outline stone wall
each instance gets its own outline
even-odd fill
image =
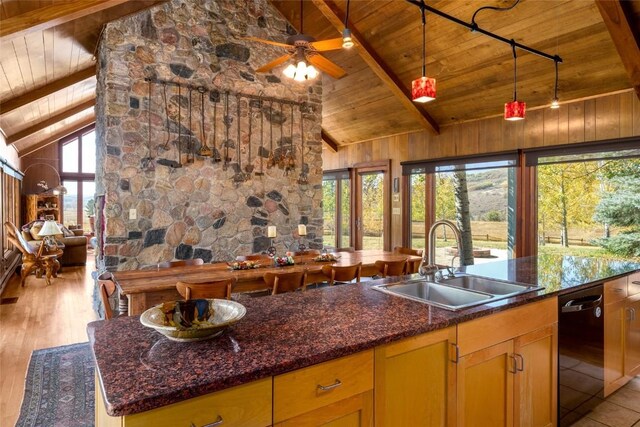
[[[307,224],[308,234],[305,244],[311,247],[322,247],[321,79],[311,82],[280,81],[281,67],[270,73],[256,73],[256,69],[285,53],[284,49],[242,39],[251,36],[284,42],[293,31],[284,18],[265,0],[232,1],[196,0],[186,1],[175,0],[107,25],[100,44],[97,95],[97,196],[104,196],[104,209],[97,228],[103,247],[98,257],[99,267],[114,270],[134,269],[173,259],[202,258],[206,261],[228,261],[239,255],[265,251],[269,244],[267,225],[277,225],[278,236],[275,241],[279,254],[298,245],[297,224]],[[269,156],[290,152],[292,147],[295,155],[295,169],[268,165]],[[145,78],[208,89],[204,97],[204,139],[202,129],[200,92],[172,86],[145,82]],[[228,148],[228,163],[199,155],[189,156],[185,152],[198,153],[204,142],[212,148],[215,141],[216,152],[224,159]],[[258,96],[295,101],[292,117],[290,104],[259,102]],[[130,209],[136,209],[137,219],[130,219]],[[236,98],[235,93],[247,95]]]

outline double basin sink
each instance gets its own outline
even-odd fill
[[[437,282],[433,282],[422,279],[410,280],[372,286],[375,290],[451,310],[459,310],[478,305],[489,303],[517,295],[542,289],[543,287],[525,284],[508,282],[476,276],[464,275],[455,277],[443,279]]]

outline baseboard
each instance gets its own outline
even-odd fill
[[[17,255],[12,257],[10,255],[10,260],[7,268],[4,272],[0,278],[0,295],[3,293],[7,283],[9,282],[9,280],[15,272],[16,267],[17,267],[21,260],[21,256],[18,252]]]

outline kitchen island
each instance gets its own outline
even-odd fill
[[[638,264],[567,257],[552,259],[525,258],[465,268],[466,273],[544,286],[543,290],[454,312],[373,291],[370,284],[346,285],[262,298],[237,297],[247,309],[246,317],[219,337],[204,342],[176,343],[141,325],[137,316],[90,323],[88,331],[97,365],[97,410],[103,412],[97,425],[136,425],[119,421],[145,416],[166,408],[180,409],[180,405],[224,393],[250,386],[249,395],[265,395],[251,400],[263,409],[262,416],[237,425],[270,425],[297,419],[320,409],[323,414],[331,414],[331,405],[351,406],[359,421],[356,425],[368,425],[372,415],[374,382],[376,423],[394,411],[382,413],[384,390],[399,390],[404,386],[392,382],[404,374],[408,381],[418,377],[419,366],[435,368],[426,374],[433,386],[439,384],[445,388],[440,407],[430,409],[452,424],[465,420],[461,391],[471,387],[483,371],[473,371],[474,366],[487,368],[479,359],[480,355],[496,362],[495,368],[505,371],[504,384],[495,386],[512,390],[517,389],[517,371],[525,367],[514,355],[526,354],[527,343],[542,344],[532,348],[547,355],[545,368],[551,377],[543,386],[551,402],[544,412],[554,418],[555,383],[553,377],[555,370],[557,306],[555,296],[579,287],[623,277],[639,269]],[[303,392],[296,393],[294,385],[310,375],[317,382],[314,369],[330,369],[329,382],[316,385],[329,388],[326,392],[313,386],[314,393],[322,401],[311,407],[304,406]],[[514,396],[506,396],[502,417],[514,417]],[[385,364],[393,355],[407,357],[399,365]],[[416,363],[411,358],[421,353],[434,364]],[[215,409],[206,414],[209,423],[216,421]],[[322,400],[333,394],[340,397],[339,401]],[[283,405],[281,396],[294,389]],[[347,372],[338,385],[337,372]],[[435,380],[436,371],[441,373],[439,382]],[[296,406],[298,395],[303,402]],[[390,421],[378,425],[393,425]]]

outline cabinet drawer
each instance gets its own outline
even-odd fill
[[[627,289],[628,296],[631,296],[640,293],[640,272],[636,272],[628,276],[628,280]]]
[[[125,416],[123,427],[164,426],[188,426],[191,422],[196,426],[202,426],[222,420],[221,425],[254,427],[271,425],[272,381],[270,377],[266,379],[257,381],[163,407],[145,412]]]
[[[503,342],[512,338],[541,328],[553,323],[557,322],[558,317],[557,298],[548,298],[539,302],[531,303],[464,323],[458,324],[458,345],[461,356]]]
[[[619,301],[627,297],[627,277],[624,277],[606,282],[605,281],[604,288],[604,303],[607,304]]]
[[[319,364],[274,377],[274,424],[364,392],[373,389],[373,350],[363,352]],[[323,390],[322,386],[328,388]]]

